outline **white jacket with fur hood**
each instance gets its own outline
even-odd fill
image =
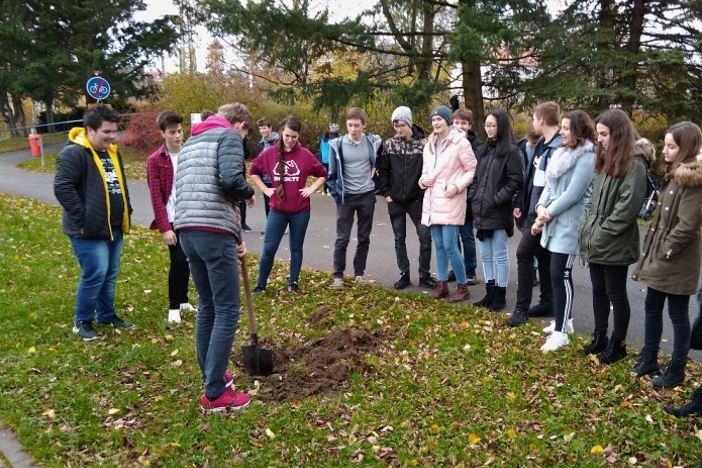
[[[465,221],[467,199],[465,190],[469,187],[473,180],[477,162],[471,146],[464,133],[453,127],[446,139],[444,148],[437,156],[435,152],[437,135],[432,132],[424,148],[422,175],[419,180],[420,187],[425,188],[422,211],[422,224],[427,226],[436,225],[451,225],[462,226]],[[459,192],[450,198],[446,193],[452,185],[456,185]]]

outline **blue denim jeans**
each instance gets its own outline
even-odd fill
[[[303,260],[303,245],[310,218],[310,211],[305,211],[293,214],[288,214],[275,211],[270,211],[267,221],[257,281],[258,286],[265,288],[274,262],[274,258],[284,235],[285,230],[289,225],[290,271],[288,278],[288,284],[297,283]]]
[[[481,258],[483,266],[486,282],[494,280],[497,287],[506,287],[508,282],[510,267],[508,253],[508,236],[505,229],[493,230],[492,237],[479,241]]]
[[[102,322],[110,320],[116,315],[114,303],[116,280],[120,265],[121,253],[123,245],[123,234],[121,230],[113,230],[113,240],[86,239],[79,237],[69,237],[72,247],[81,269],[81,277],[76,296],[75,323],[84,322],[92,322],[96,316],[97,320]]]
[[[458,234],[460,226],[450,225],[430,225],[432,239],[435,245],[437,269],[437,276],[439,281],[447,281],[448,277],[448,267],[449,261],[455,273],[457,283],[462,284],[466,284],[466,269],[461,255],[458,249]]]
[[[648,287],[644,305],[645,311],[645,321],[644,350],[658,352],[662,335],[663,325],[663,311],[666,299],[668,303],[668,312],[673,328],[673,346],[672,361],[686,361],[689,351],[691,327],[689,317],[689,302],[690,296],[670,294]]]
[[[178,233],[183,250],[187,256],[194,282],[199,296],[198,311],[196,323],[196,349],[198,361],[205,386],[205,396],[212,398],[218,397],[224,392],[225,386],[224,373],[226,369],[238,323],[240,307],[240,292],[238,262],[236,250],[236,238],[232,235],[228,234],[194,230],[185,230]]]
[[[472,213],[471,216],[467,216],[464,225],[460,227],[459,231],[462,247],[464,262],[466,271],[474,271],[477,267],[477,259],[476,246]]]

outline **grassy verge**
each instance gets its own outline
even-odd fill
[[[17,151],[30,148],[28,139],[23,137],[24,138],[13,138],[2,140],[0,140],[0,153]],[[67,137],[66,134],[56,134],[52,135],[44,135],[42,138],[44,146],[54,144],[65,142]]]
[[[582,339],[577,337],[567,349],[544,356],[539,350],[544,338],[534,323],[515,330],[505,325],[506,316],[434,301],[414,294],[400,295],[381,287],[349,284],[344,290],[329,290],[330,274],[304,270],[300,283],[305,293],[294,297],[285,292],[286,265],[275,264],[267,292],[254,298],[260,331],[278,357],[283,346],[301,345],[312,350],[327,331],[341,327],[363,328],[384,337],[378,348],[347,364],[350,376],[339,393],[274,402],[266,396],[276,378],[256,380],[235,367],[244,333],[239,333],[231,361],[237,390],[254,393],[254,403],[244,411],[228,415],[201,416],[197,403],[202,390],[194,350],[193,316],[176,327],[165,324],[167,253],[156,234],[140,228],[126,238],[117,289],[117,307],[122,316],[137,323],[137,329],[120,333],[101,330],[100,340],[83,344],[70,332],[78,270],[67,239],[60,232],[60,210],[41,203],[0,195],[0,330],[0,419],[9,425],[29,452],[46,467],[129,466],[199,467],[208,466],[287,467],[486,466],[550,467],[555,466],[695,466],[702,449],[700,428],[695,420],[677,420],[662,413],[663,404],[681,404],[689,394],[691,382],[680,391],[654,392],[646,380],[635,380],[627,374],[633,358],[608,367],[581,355]],[[302,368],[297,370],[314,384],[317,375]],[[687,373],[699,379],[700,367],[694,363]],[[324,309],[328,315],[322,322],[314,319]],[[256,275],[256,260],[252,257],[251,274]]]
[[[146,180],[146,157],[136,152],[127,146],[126,148],[120,148],[120,150],[128,179],[133,180]],[[56,158],[59,153],[52,153],[44,155],[45,165],[41,166],[41,158],[34,158],[20,163],[17,167],[28,171],[54,173],[56,169]]]

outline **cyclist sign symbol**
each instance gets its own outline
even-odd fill
[[[98,100],[102,100],[107,98],[110,94],[111,90],[109,83],[103,78],[99,77],[93,77],[88,80],[86,84],[86,88],[88,95],[94,99]]]

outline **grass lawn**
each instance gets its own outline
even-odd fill
[[[0,153],[17,151],[30,148],[28,138],[21,137],[23,138],[12,138],[0,140]],[[47,135],[43,135],[42,138],[44,146],[64,142],[68,139],[66,134],[62,133],[61,134]]]
[[[198,409],[202,386],[194,351],[194,316],[186,315],[180,325],[169,326],[165,320],[168,255],[157,234],[138,227],[125,240],[116,304],[121,316],[138,324],[136,329],[122,332],[100,330],[100,340],[84,343],[71,333],[74,298],[79,272],[67,239],[60,231],[60,209],[32,201],[0,195],[0,390],[0,420],[9,425],[30,454],[44,466],[275,467],[499,466],[514,467],[696,466],[702,453],[702,426],[698,420],[674,419],[661,411],[664,404],[682,405],[694,387],[691,380],[680,390],[653,391],[647,380],[635,380],[626,373],[634,357],[609,367],[581,355],[584,338],[575,338],[567,349],[546,356],[538,350],[544,339],[535,323],[515,330],[506,326],[506,316],[368,285],[348,285],[344,290],[329,290],[330,274],[303,270],[300,284],[305,294],[294,296],[285,291],[286,265],[276,264],[267,291],[254,299],[260,334],[275,353],[280,374],[258,379],[246,375],[237,364],[246,332],[239,332],[231,358],[237,390],[254,394],[252,405],[243,411],[224,415],[202,415]],[[352,336],[348,343],[360,352],[335,361],[330,351],[325,362],[317,350],[335,346],[331,336]],[[687,373],[697,382],[702,376],[699,364],[691,364]],[[256,277],[257,259],[251,255],[251,277]],[[289,360],[291,350],[297,350],[295,362]],[[330,383],[335,375],[349,376]],[[341,355],[348,346],[334,348]]]
[[[122,156],[124,165],[128,180],[146,180],[146,163],[147,157],[135,151],[129,147],[120,148],[120,153]],[[33,158],[16,165],[20,168],[29,171],[53,173],[56,169],[56,158],[59,153],[51,153],[44,156],[45,166],[41,166],[41,158]]]

